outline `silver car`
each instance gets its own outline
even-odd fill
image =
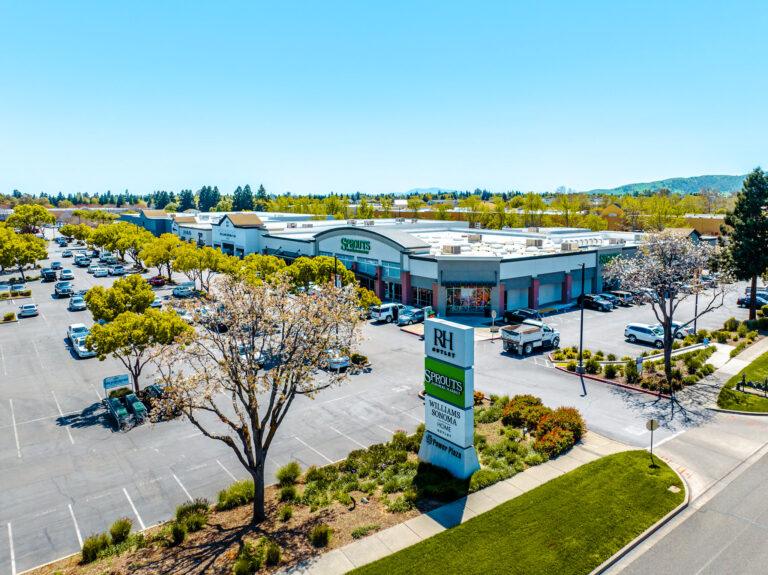
[[[38,315],[38,306],[35,304],[24,304],[21,305],[17,314],[17,317],[21,318],[26,317],[33,317]]]

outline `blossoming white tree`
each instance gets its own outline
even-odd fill
[[[344,381],[347,372],[325,370],[328,350],[341,350],[350,357],[356,342],[355,334],[360,321],[354,287],[335,288],[330,284],[313,293],[292,294],[290,284],[280,277],[264,283],[247,282],[224,276],[215,280],[216,302],[201,319],[201,326],[192,340],[169,349],[158,362],[159,379],[166,387],[164,406],[167,410],[179,409],[206,437],[220,441],[230,447],[253,479],[255,488],[252,520],[255,524],[265,518],[264,493],[264,471],[268,449],[296,397],[300,395],[312,396],[322,389]]]
[[[605,265],[604,276],[607,280],[619,282],[623,289],[634,291],[650,290],[652,309],[664,332],[664,371],[669,388],[672,393],[672,363],[671,356],[675,333],[673,325],[679,305],[688,298],[698,296],[699,304],[693,315],[678,328],[687,326],[703,315],[721,307],[729,287],[730,279],[724,269],[719,272],[717,282],[706,289],[700,279],[703,272],[717,267],[719,254],[717,248],[704,243],[696,243],[674,232],[664,231],[646,236],[646,241],[634,256],[618,256]]]

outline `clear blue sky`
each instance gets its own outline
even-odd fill
[[[565,1],[434,2],[304,1],[68,1],[0,0],[0,191],[48,192],[173,190],[210,184],[229,192],[239,184],[264,184],[270,193],[401,192],[417,187],[547,190],[562,185],[582,189],[704,173],[742,174],[765,161],[768,133],[768,2],[694,1],[581,2]]]

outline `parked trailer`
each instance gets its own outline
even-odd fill
[[[504,351],[527,355],[538,349],[559,347],[560,339],[560,333],[545,323],[534,320],[526,320],[520,323],[504,326],[500,329]]]

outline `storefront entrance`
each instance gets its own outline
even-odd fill
[[[468,314],[483,313],[489,308],[491,299],[491,288],[480,286],[463,286],[459,287],[450,287],[446,288],[447,294],[447,314]]]
[[[433,301],[433,293],[431,289],[415,287],[411,287],[411,300],[414,306],[421,308],[432,305]]]
[[[402,288],[401,284],[393,282],[385,281],[384,284],[384,294],[383,300],[385,301],[398,302],[402,301]]]

